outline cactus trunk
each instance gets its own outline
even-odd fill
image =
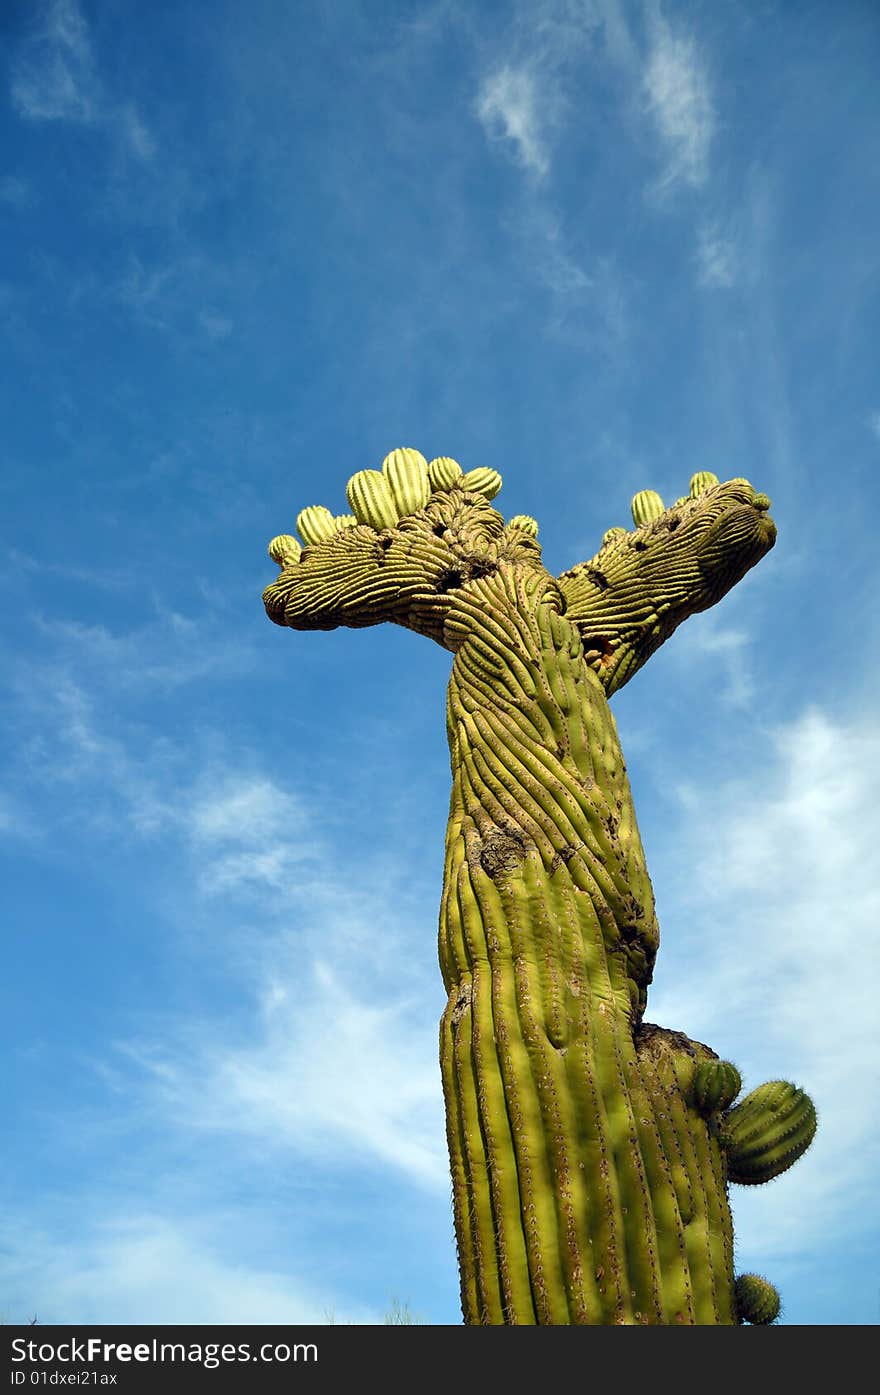
[[[457,648],[447,701],[453,781],[440,926],[440,959],[449,1001],[441,1023],[441,1056],[465,1322],[476,1324],[735,1323],[732,1235],[723,1154],[712,1129],[689,1096],[695,1067],[713,1054],[684,1036],[641,1024],[658,939],[652,893],[613,717],[600,681],[585,663],[578,630],[561,615],[558,587],[545,575],[505,564],[493,575],[471,583],[447,618],[446,635]]]

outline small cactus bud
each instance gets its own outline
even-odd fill
[[[436,457],[428,463],[428,476],[432,490],[450,490],[462,477],[462,469],[459,463],[450,457]]]
[[[692,1085],[692,1094],[695,1105],[704,1114],[727,1109],[739,1093],[742,1083],[740,1074],[735,1065],[727,1061],[713,1060],[704,1060],[697,1066]]]
[[[774,1322],[779,1314],[781,1306],[779,1293],[774,1286],[761,1276],[754,1274],[738,1275],[735,1281],[734,1291],[737,1310],[741,1321],[757,1325],[768,1325]]]
[[[694,474],[691,479],[690,484],[690,497],[695,498],[720,482],[718,476],[709,471],[702,471]]]
[[[368,469],[360,471],[349,480],[346,489],[346,497],[358,522],[370,526],[379,531],[396,525],[399,515],[386,478],[382,472]]]
[[[332,536],[336,530],[336,526],[330,510],[323,506],[311,506],[302,510],[298,515],[296,525],[300,536],[306,544],[316,544]]]
[[[727,1157],[729,1181],[743,1184],[762,1184],[786,1171],[807,1149],[815,1136],[817,1124],[815,1108],[809,1096],[793,1084],[783,1081],[771,1081],[759,1086],[725,1116],[721,1138]]]
[[[431,493],[426,460],[418,451],[410,448],[400,448],[391,452],[383,461],[382,472],[387,481],[400,518],[424,507]]]
[[[612,526],[603,534],[602,541],[602,546],[604,546],[616,538],[626,536],[627,530],[620,526]]]
[[[638,527],[648,523],[663,513],[665,508],[661,496],[655,491],[649,489],[641,491],[634,496],[631,502],[631,509],[633,520]]]
[[[268,554],[278,565],[282,567],[291,565],[298,561],[302,552],[302,548],[298,539],[291,535],[285,534],[274,537],[268,545]]]
[[[497,495],[502,486],[502,477],[496,470],[484,467],[478,467],[463,475],[461,482],[463,488],[476,492],[491,500]]]
[[[523,515],[516,515],[509,520],[508,527],[515,527],[533,538],[537,538],[539,529],[538,521],[531,516]]]
[[[337,530],[339,530],[357,525],[358,521],[356,517],[352,514],[342,514],[334,517],[334,523]]]

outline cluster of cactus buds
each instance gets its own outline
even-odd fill
[[[646,489],[634,494],[630,505],[633,522],[637,528],[644,527],[660,516],[666,511],[666,507],[659,493],[651,489]],[[691,477],[689,488],[689,495],[675,499],[672,508],[688,503],[720,483],[718,476],[711,471],[698,471]],[[620,527],[608,528],[603,536],[602,545],[606,545],[616,537],[623,535],[627,530]],[[749,483],[738,477],[733,482]],[[767,496],[755,496],[762,499]],[[769,508],[769,499],[765,505]]]
[[[459,463],[450,457],[437,457],[428,462],[420,452],[411,448],[397,448],[385,457],[380,470],[368,469],[359,471],[349,479],[345,492],[352,513],[334,516],[324,505],[311,505],[300,511],[296,524],[301,541],[289,534],[272,538],[268,553],[281,567],[290,566],[301,558],[302,545],[316,545],[332,537],[341,529],[362,524],[379,531],[394,527],[401,519],[422,510],[433,492],[459,489],[477,494],[490,501],[502,488],[502,476],[492,468],[478,467],[465,473]],[[533,537],[537,537],[537,522],[521,514],[512,522]]]
[[[387,455],[380,470],[365,470],[357,472],[348,482],[346,493],[357,522],[373,527],[378,531],[395,525],[402,518],[417,512],[425,506],[432,492],[462,489],[480,494],[491,500],[501,488],[501,476],[494,470],[480,467],[464,473],[459,463],[450,457],[438,457],[428,462],[420,452],[411,448],[398,448]]]

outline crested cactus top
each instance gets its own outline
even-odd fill
[[[428,459],[414,448],[391,450],[379,469],[362,469],[349,479],[345,492],[351,512],[336,514],[326,505],[308,505],[296,515],[300,540],[285,533],[271,540],[270,554],[282,569],[278,579],[266,588],[263,599],[270,619],[297,629],[330,629],[340,625],[359,627],[388,620],[426,634],[451,650],[458,646],[444,620],[457,590],[509,563],[542,570],[537,520],[519,513],[506,522],[491,503],[502,487],[501,474],[487,466],[466,470],[450,456]],[[632,499],[633,528],[609,527],[594,558],[573,566],[556,578],[560,608],[580,631],[586,660],[609,694],[621,687],[687,616],[713,605],[775,544],[775,526],[768,515],[769,500],[741,476],[724,483],[708,470],[693,475],[688,493],[667,509],[656,490],[642,490]]]

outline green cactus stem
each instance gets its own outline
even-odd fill
[[[346,489],[346,494],[349,505],[358,522],[379,531],[392,527],[399,521],[400,515],[385,474],[380,471],[368,469],[358,472],[349,479]]]
[[[499,473],[492,469],[484,467],[478,467],[464,474],[461,481],[462,487],[480,494],[488,500],[494,498],[500,490],[502,485],[502,479]]]
[[[756,1088],[726,1115],[721,1139],[726,1153],[730,1181],[742,1184],[760,1184],[769,1181],[788,1169],[807,1150],[816,1132],[817,1122],[814,1104],[805,1092],[789,1082],[772,1080]]]
[[[612,526],[603,534],[602,541],[602,546],[604,547],[615,539],[621,537],[626,536],[627,530],[620,526]]]
[[[744,1274],[737,1277],[735,1283],[735,1298],[738,1315],[742,1322],[758,1325],[769,1325],[776,1321],[781,1309],[781,1303],[779,1294],[775,1287],[762,1277],[756,1274]]]
[[[305,544],[317,544],[332,536],[336,529],[336,524],[330,510],[323,506],[311,506],[302,510],[297,517],[297,529]]]
[[[280,566],[292,565],[299,560],[302,552],[301,542],[293,536],[286,533],[275,537],[270,542],[267,550],[270,557]]]
[[[646,525],[666,511],[661,496],[654,490],[646,489],[636,494],[631,501],[631,511],[633,520],[637,526]]]
[[[340,530],[266,587],[263,598],[270,619],[298,631],[393,622],[432,639],[453,655],[446,707],[452,783],[440,916],[439,958],[447,1000],[441,1023],[440,1050],[463,1313],[468,1324],[736,1324],[743,1320],[734,1284],[732,1226],[726,1190],[731,1151],[748,1132],[735,1123],[733,1145],[705,1107],[710,1096],[720,1103],[734,1083],[707,1046],[643,1020],[659,938],[652,891],[610,700],[684,620],[720,600],[774,545],[775,527],[748,482],[723,483],[677,507],[640,510],[651,527],[616,533],[593,557],[555,578],[544,568],[537,538],[505,521],[488,500],[501,484],[496,471],[457,473],[439,456],[426,467],[431,497],[397,526],[388,517],[399,507],[382,473],[363,471],[349,484],[349,503],[362,526]]]
[[[538,538],[539,526],[537,520],[530,516],[526,515],[515,515],[508,521],[508,527],[515,527],[534,538]]]
[[[431,493],[426,460],[419,452],[409,448],[401,448],[390,453],[383,462],[382,471],[388,483],[394,503],[400,517],[413,513],[424,506]]]
[[[693,1097],[697,1108],[704,1114],[725,1110],[729,1107],[740,1091],[742,1083],[740,1074],[735,1065],[727,1061],[713,1060],[700,1063],[695,1072],[693,1086]]]
[[[427,464],[429,480],[432,490],[449,490],[461,481],[463,473],[460,464],[451,457],[436,457]]]
[[[691,479],[690,484],[690,497],[695,498],[704,493],[709,489],[719,483],[718,476],[709,471],[702,471],[694,474]]]

